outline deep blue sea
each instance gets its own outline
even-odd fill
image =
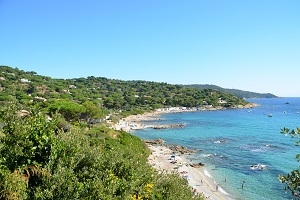
[[[159,120],[150,122],[151,123],[166,124],[186,124],[186,128],[156,130],[149,129],[134,131],[133,134],[143,139],[154,139],[161,138],[165,140],[167,144],[179,144],[198,151],[189,157],[194,162],[201,162],[205,163],[209,172],[217,183],[229,194],[233,196],[237,199],[248,200],[274,200],[293,199],[289,192],[283,191],[284,185],[278,181],[278,175],[287,173],[292,170],[297,168],[299,164],[294,157],[299,151],[299,147],[295,146],[295,139],[280,133],[281,128],[286,127],[293,129],[300,126],[300,98],[274,98],[272,99],[247,99],[247,101],[260,104],[261,106],[249,109],[236,109],[217,111],[205,111],[165,114],[159,117]],[[250,169],[250,165],[259,164],[266,165],[266,170],[256,170]],[[245,180],[244,188],[240,187]],[[269,117],[270,113],[273,117]]]

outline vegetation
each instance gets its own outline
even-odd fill
[[[229,108],[247,104],[247,102],[235,96],[210,89],[200,90],[171,84],[142,81],[123,81],[91,76],[86,78],[58,79],[39,75],[33,71],[29,72],[5,66],[0,66],[0,142],[0,199],[139,199],[143,200],[166,199],[204,199],[199,195],[194,196],[186,180],[180,178],[175,174],[157,173],[147,162],[147,158],[150,153],[143,141],[125,132],[110,129],[102,122],[109,117],[111,121],[117,121],[122,117],[164,107],[183,106],[187,107],[210,106],[219,106]]]
[[[292,194],[295,198],[296,199],[300,199],[300,166],[297,167],[299,168],[292,171],[286,175],[281,175],[280,174],[279,179],[281,182],[286,184],[285,190],[288,190],[292,192]],[[293,138],[299,138],[300,136],[300,128],[294,129],[296,130],[291,130],[287,128],[283,128],[281,131],[282,134],[290,135]],[[297,161],[300,162],[300,154],[297,154],[296,157]],[[296,146],[298,146],[300,145],[300,141],[298,140],[295,142]]]
[[[228,89],[220,87],[215,85],[203,84],[193,84],[189,85],[184,85],[185,87],[201,89],[201,90],[208,89],[216,90],[222,92],[234,95],[240,98],[276,98],[278,97],[273,94],[267,93],[258,93],[254,92],[246,91],[235,89]]]
[[[233,107],[236,105],[245,105],[247,102],[233,95],[223,93],[215,90],[207,89],[202,90],[184,87],[179,85],[142,81],[123,81],[91,76],[86,78],[62,79],[54,79],[50,77],[41,76],[34,72],[26,72],[17,68],[13,68],[5,66],[0,66],[0,89],[1,91],[0,100],[3,104],[15,100],[25,106],[33,104],[38,104],[43,108],[52,110],[59,110],[63,114],[67,121],[77,120],[85,114],[85,119],[90,121],[90,117],[86,115],[86,106],[93,106],[100,108],[103,116],[110,112],[122,111],[119,113],[124,116],[132,114],[141,113],[145,111],[163,107],[173,107],[177,106],[192,107],[197,107],[205,105],[228,107]],[[75,112],[69,114],[70,109]],[[81,107],[85,104],[85,108]]]
[[[50,121],[36,108],[32,108],[25,116],[19,112],[20,108],[12,104],[1,111],[1,121],[3,125],[1,132],[0,161],[0,199],[141,199],[145,200],[158,199],[204,199],[199,195],[194,197],[191,189],[188,185],[187,181],[174,174],[157,174],[151,166],[146,163],[149,151],[140,139],[125,132],[112,130],[102,126],[95,127],[89,130],[81,129],[77,126],[72,126],[69,132],[58,131],[56,125],[58,116],[54,116]]]

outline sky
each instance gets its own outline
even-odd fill
[[[0,0],[0,64],[26,71],[35,71],[40,75],[49,76],[53,78],[76,78],[92,76],[124,80],[141,80],[179,84],[213,84],[221,87],[263,93],[270,93],[284,97],[300,97],[300,0],[294,0],[147,0],[53,0],[49,1],[33,0]]]

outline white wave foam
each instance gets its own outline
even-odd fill
[[[213,179],[212,175],[205,169],[204,170],[204,174],[208,177],[213,180],[216,185],[218,185]],[[219,191],[224,194],[229,195],[224,189],[219,186],[218,188],[218,192]]]
[[[229,195],[223,188],[219,187],[218,190],[222,193],[228,195]]]
[[[202,157],[212,157],[214,155],[210,154],[201,154]]]
[[[210,178],[212,178],[212,177],[209,172],[205,169],[204,170],[204,174]]]

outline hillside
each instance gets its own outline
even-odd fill
[[[193,84],[189,85],[184,85],[185,87],[192,88],[196,88],[201,90],[208,89],[216,90],[222,92],[234,95],[240,98],[276,98],[278,97],[273,94],[269,93],[258,93],[254,92],[246,91],[235,89],[228,89],[220,87],[215,85],[203,84]]]
[[[236,105],[245,105],[247,102],[233,95],[210,89],[205,89],[201,90],[194,88],[189,88],[179,85],[174,85],[170,84],[144,81],[126,81],[110,79],[99,77],[90,76],[86,78],[60,79],[55,79],[50,77],[38,75],[37,73],[32,71],[26,72],[17,68],[13,68],[6,66],[0,66],[0,101],[4,103],[15,100],[21,104],[26,105],[35,103],[39,103],[44,107],[51,107],[52,102],[61,99],[72,101],[80,105],[87,101],[92,103],[103,110],[122,110],[122,113],[130,112],[132,114],[136,112],[155,109],[155,108],[181,106],[190,107],[196,107],[204,105],[220,106],[225,107],[233,107]]]
[[[170,199],[205,200],[201,194],[194,196],[186,179],[181,178],[176,174],[158,173],[146,162],[150,152],[143,141],[127,132],[113,130],[103,126],[99,126],[88,129],[83,128],[80,124],[75,125],[68,131],[57,130],[55,116],[50,120],[38,108],[32,109],[27,109],[26,117],[19,114],[19,108],[14,103],[0,109],[0,121],[3,125],[0,129],[0,199],[12,200],[67,199],[100,199],[131,200],[136,199],[147,200]]]
[[[140,113],[162,107],[184,106],[189,107],[205,106],[209,105],[229,108],[247,104],[244,100],[232,95],[209,89],[202,90],[164,83],[141,81],[123,81],[91,76],[86,78],[58,79],[39,75],[32,71],[28,72],[15,68],[0,65],[0,141],[0,199],[145,199],[169,199],[204,200],[203,194],[193,194],[187,180],[180,177],[176,174],[157,173],[148,163],[149,150],[140,139],[126,132],[113,130],[107,127],[105,123],[97,123],[105,119],[116,120],[127,115]]]

